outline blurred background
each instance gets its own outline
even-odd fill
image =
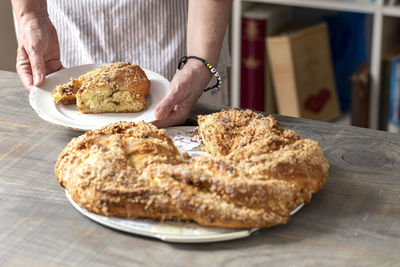
[[[11,6],[11,1],[5,0],[7,1],[0,1],[0,27],[1,45],[2,49],[0,49],[0,69],[2,70],[15,71],[15,63],[17,43],[14,28],[12,11]]]
[[[229,102],[231,106],[247,108],[272,113],[325,121],[328,121],[400,133],[400,61],[399,57],[400,9],[399,0],[234,0],[229,30],[232,65],[229,72]],[[0,70],[15,71],[15,52],[17,47],[10,1],[0,1],[0,34],[2,41],[2,48],[0,52]]]

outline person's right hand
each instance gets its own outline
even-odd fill
[[[28,93],[33,86],[40,86],[44,81],[46,75],[59,70],[63,68],[60,59],[60,51],[58,39],[56,31],[48,16],[39,16],[29,15],[22,18],[18,21],[18,41],[16,69],[24,86],[27,89]]]

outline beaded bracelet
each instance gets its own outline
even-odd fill
[[[195,56],[183,56],[179,61],[177,71],[176,69],[177,72],[186,64],[189,59],[196,59],[200,61],[210,70],[212,74],[216,77],[217,81],[215,85],[204,89],[204,92],[217,88],[220,88],[222,83],[222,79],[220,75],[214,67],[209,63],[205,60],[199,57]]]

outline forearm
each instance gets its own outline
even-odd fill
[[[232,4],[232,0],[190,0],[189,3],[187,32],[187,55],[192,56],[197,56],[206,59],[209,63],[215,67],[217,66],[221,48],[229,18]]]
[[[24,20],[29,19],[40,17],[48,17],[47,8],[47,1],[45,0],[11,0],[12,5],[14,13],[19,24]]]
[[[189,0],[188,20],[187,31],[187,56],[195,56],[200,57],[206,60],[215,67],[217,67],[218,61],[227,23],[230,15],[232,0]],[[205,67],[201,61],[193,59],[188,61],[181,70],[176,73],[171,82],[170,89],[167,96],[159,103],[156,109],[155,114],[157,121],[155,122],[158,127],[165,127],[173,125],[182,124],[188,117],[196,102],[206,87],[212,75],[210,71]]]

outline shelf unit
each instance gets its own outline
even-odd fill
[[[368,14],[372,16],[372,30],[370,63],[371,83],[369,110],[369,124],[371,129],[377,129],[378,125],[379,103],[379,94],[380,75],[382,51],[383,42],[383,37],[385,38],[383,23],[384,18],[391,17],[400,18],[400,7],[390,7],[384,5],[384,0],[375,0],[375,3],[362,3],[340,0],[233,0],[232,20],[231,24],[232,30],[232,41],[231,45],[232,49],[231,98],[231,105],[235,107],[240,107],[240,80],[241,28],[241,17],[243,5],[247,3],[260,3],[282,5],[297,7],[309,8],[325,10],[355,12]]]

